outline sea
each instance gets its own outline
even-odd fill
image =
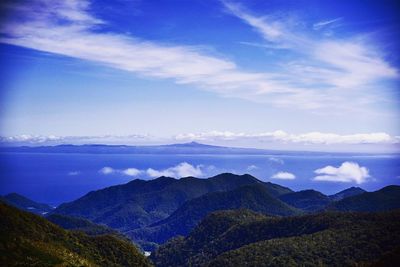
[[[178,176],[194,173],[201,178],[210,177],[220,173],[228,172],[238,174],[250,174],[263,181],[267,181],[286,186],[296,191],[308,189],[314,189],[328,195],[353,186],[358,186],[368,191],[374,191],[391,184],[400,185],[400,154],[383,154],[379,155],[363,154],[334,154],[330,153],[302,154],[285,153],[270,155],[228,155],[202,154],[198,155],[168,154],[99,154],[45,153],[0,152],[0,195],[16,192],[36,201],[56,206],[62,203],[72,201],[92,191],[119,184],[123,184],[135,179],[141,179],[145,180],[154,179],[154,175],[158,173],[172,173]],[[368,176],[363,183],[349,182],[315,181],[316,170],[329,166],[336,168],[345,162],[352,162],[368,169]],[[280,172],[288,172],[294,175],[295,179],[277,179],[271,177]]]

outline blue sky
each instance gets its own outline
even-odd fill
[[[225,145],[293,149],[384,151],[398,151],[400,139],[399,96],[399,5],[394,1],[226,1],[208,0],[186,1],[119,0],[113,1],[60,1],[35,0],[31,1],[3,1],[0,34],[0,57],[2,65],[0,134],[5,142],[26,144],[100,142],[107,143],[152,144],[193,141]]]

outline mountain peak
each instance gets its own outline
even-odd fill
[[[329,196],[332,200],[337,201],[341,200],[345,198],[358,195],[366,192],[365,190],[359,187],[353,187],[355,186],[348,188],[337,193],[333,195]]]

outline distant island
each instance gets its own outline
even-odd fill
[[[298,151],[274,150],[251,148],[227,147],[204,144],[196,142],[161,145],[146,145],[142,146],[120,145],[92,144],[76,145],[68,144],[64,144],[52,146],[4,146],[6,145],[0,146],[0,152],[42,153],[69,153],[104,154],[234,154],[243,154],[260,155],[269,154],[273,155],[288,154],[294,154],[298,155],[307,154],[360,154],[362,153],[337,152]]]

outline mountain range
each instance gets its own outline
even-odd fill
[[[77,200],[63,204],[47,213],[37,212],[26,207],[50,208],[15,194],[10,194],[1,198],[2,201],[24,210],[39,214],[46,218],[31,219],[40,224],[47,218],[47,222],[61,227],[74,236],[79,233],[95,239],[105,235],[123,242],[133,241],[146,251],[153,251],[151,258],[155,266],[240,266],[247,262],[251,265],[259,265],[262,258],[278,265],[289,265],[294,262],[315,265],[315,259],[323,258],[322,265],[337,265],[348,260],[348,265],[363,264],[363,261],[370,262],[371,258],[384,261],[383,251],[393,255],[400,244],[388,240],[385,228],[397,235],[399,225],[388,221],[398,219],[399,215],[394,209],[400,209],[400,186],[388,186],[374,192],[366,192],[360,188],[350,188],[329,196],[314,190],[306,190],[295,192],[289,188],[268,182],[263,182],[250,175],[235,175],[228,172],[206,179],[187,177],[179,179],[163,177],[148,181],[137,179],[125,184],[90,192]],[[371,246],[378,248],[380,252],[369,252],[371,247],[365,245],[367,237],[375,239]],[[348,255],[341,247],[336,252],[329,247],[340,245],[357,254]],[[322,257],[317,255],[322,248],[327,254]],[[287,257],[274,257],[283,251]],[[256,259],[251,259],[252,251],[257,255]],[[362,240],[353,240],[360,234]],[[355,248],[353,243],[366,249]],[[298,248],[304,243],[306,248]],[[70,261],[57,254],[63,260]],[[4,204],[6,210],[11,208]],[[333,255],[338,252],[336,260]]]
[[[237,175],[226,173],[205,179],[190,177],[178,179],[167,177],[162,177],[148,181],[137,179],[123,185],[113,186],[100,190],[91,192],[84,196],[72,202],[63,204],[56,208],[54,213],[82,217],[93,221],[97,223],[101,223],[122,231],[128,231],[150,225],[158,221],[165,219],[178,209],[184,203],[189,200],[212,192],[232,190],[244,185],[263,184],[271,194],[276,195],[292,191],[290,189],[269,183],[264,183],[252,176],[248,175]]]
[[[146,250],[152,251],[172,237],[179,235],[186,236],[208,214],[214,211],[246,208],[263,214],[275,216],[290,216],[326,210],[348,211],[357,210],[363,200],[367,201],[374,195],[384,195],[378,202],[383,203],[379,208],[372,208],[375,204],[369,201],[366,205],[377,211],[386,210],[385,205],[391,209],[400,208],[400,203],[396,197],[400,192],[399,188],[383,193],[379,191],[367,193],[363,190],[358,188],[350,188],[331,196],[326,195],[314,190],[306,190],[295,192],[288,188],[276,184],[263,182],[250,175],[238,175],[225,173],[206,179],[191,177],[178,179],[163,177],[148,181],[136,179],[126,184],[110,187],[100,190],[91,192],[73,202],[62,204],[51,213],[84,218],[98,224],[104,224],[123,233]],[[361,200],[345,204],[350,200],[357,197]]]

